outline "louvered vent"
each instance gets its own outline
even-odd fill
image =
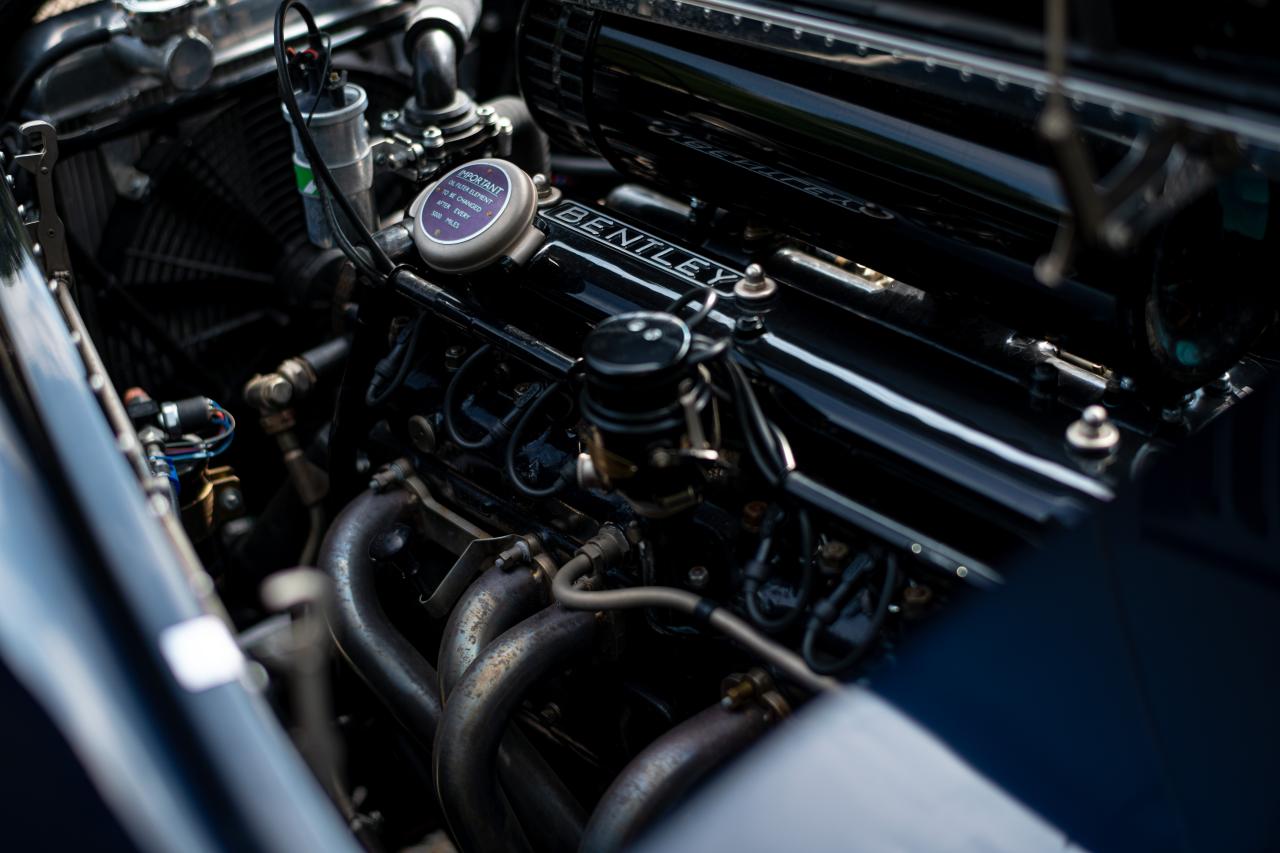
[[[580,8],[544,0],[532,0],[526,10],[520,37],[520,58],[522,91],[539,124],[554,140],[571,149],[597,155],[584,110],[586,65],[585,57],[596,19],[594,13]]]

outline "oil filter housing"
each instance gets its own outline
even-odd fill
[[[480,269],[506,257],[523,264],[543,242],[544,235],[532,225],[537,204],[537,191],[530,176],[512,162],[499,159],[482,159],[466,163],[448,172],[422,192],[410,207],[413,241],[423,261],[434,270],[446,273],[465,273]]]

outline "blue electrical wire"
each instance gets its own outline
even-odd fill
[[[214,401],[210,400],[210,405],[213,410],[214,419],[223,426],[223,431],[217,436],[201,443],[199,449],[181,453],[160,455],[151,457],[153,459],[162,459],[167,461],[171,464],[190,461],[211,459],[225,452],[230,446],[234,437],[236,426],[235,418],[229,412]]]

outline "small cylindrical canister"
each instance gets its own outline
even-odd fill
[[[366,92],[358,85],[347,83],[343,88],[343,105],[334,107],[327,99],[316,109],[315,96],[298,93],[299,106],[316,147],[341,191],[349,201],[366,228],[374,229],[376,216],[372,188],[374,172],[371,149],[365,115],[368,104]],[[291,124],[294,149],[293,162],[298,191],[303,197],[308,235],[312,243],[323,248],[334,247],[335,241],[319,192],[318,179],[304,152],[297,131]],[[342,217],[341,209],[335,205],[335,216]]]

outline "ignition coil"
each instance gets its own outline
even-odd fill
[[[306,118],[306,128],[321,158],[366,229],[376,227],[376,214],[373,193],[374,166],[371,145],[365,115],[369,100],[363,88],[347,80],[346,73],[331,69],[329,62],[321,50],[311,48],[298,54],[304,88],[295,91],[300,111]],[[294,148],[293,162],[297,188],[303,199],[308,236],[313,244],[322,248],[335,247],[335,237],[316,176],[286,106],[282,104],[285,121],[290,124]]]

